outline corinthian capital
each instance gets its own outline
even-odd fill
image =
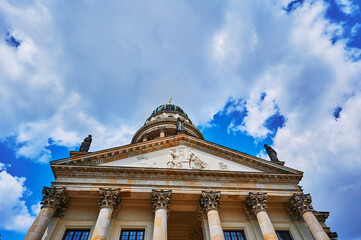
[[[170,203],[170,201],[172,197],[172,190],[164,191],[166,190],[154,190],[153,188],[152,193],[152,207],[153,211],[156,211],[158,209],[165,209],[168,211],[169,211]]]
[[[293,196],[290,201],[291,209],[292,211],[295,215],[304,213],[305,212],[310,211],[314,211],[314,210],[311,204],[312,200],[310,194],[293,194]]]
[[[221,192],[219,191],[216,192],[210,191],[211,192],[203,191],[200,199],[200,205],[203,210],[203,211],[207,212],[210,210],[214,209],[218,209],[220,206],[220,202]]]
[[[55,211],[55,215],[60,216],[62,216],[62,212],[67,208],[69,202],[69,198],[65,187],[60,188],[52,187],[43,187],[43,188],[42,192],[43,196],[41,204],[43,206],[40,208],[53,208]]]
[[[113,208],[111,209],[115,210],[119,207],[121,200],[120,196],[121,194],[121,189],[117,188],[118,189],[104,188],[100,188],[99,194],[100,196],[99,200],[99,204],[101,208],[106,207]]]
[[[247,200],[245,208],[252,214],[256,215],[259,211],[266,211],[268,207],[267,206],[267,200],[268,198],[267,193],[254,193],[250,192],[248,197]]]

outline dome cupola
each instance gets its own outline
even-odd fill
[[[197,138],[204,139],[202,134],[193,124],[186,113],[178,106],[170,103],[170,101],[166,104],[161,105],[154,109],[149,118],[145,122],[145,123],[135,134],[132,140],[132,144],[150,140],[153,139],[169,136],[183,133]]]

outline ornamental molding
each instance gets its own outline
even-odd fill
[[[284,174],[296,176],[301,181],[303,173],[300,171],[276,164],[272,162],[265,160],[228,148],[203,140],[186,135],[181,134],[174,136],[166,137],[154,140],[128,145],[87,154],[75,155],[70,158],[53,161],[51,163],[52,167],[61,165],[62,166],[96,166],[100,164],[137,156],[164,149],[171,148],[182,145],[193,148],[230,161],[268,173],[273,174]]]
[[[202,191],[202,194],[200,198],[200,205],[203,211],[206,212],[207,212],[211,210],[217,210],[220,206],[220,202],[221,192],[219,191],[214,192],[212,191],[206,192],[208,191]]]
[[[108,188],[99,188],[99,202],[100,208],[102,208],[106,207],[110,208],[114,211],[118,210],[119,207],[121,202],[121,196],[120,198],[121,193],[121,189],[119,188],[114,189]]]
[[[292,198],[291,198],[289,207],[289,211],[294,217],[298,217],[296,216],[301,215],[306,212],[314,212],[314,210],[311,203],[312,203],[312,199],[310,194],[302,194],[304,193],[298,194],[294,193]]]
[[[69,197],[65,187],[55,188],[57,187],[43,187],[43,188],[42,192],[43,196],[41,204],[41,208],[51,208],[55,210],[54,216],[57,217],[62,217],[64,212],[68,206],[69,202]]]
[[[188,169],[174,169],[152,168],[136,168],[132,167],[104,166],[101,167],[97,166],[82,166],[60,165],[54,165],[51,167],[56,178],[60,176],[67,177],[73,177],[80,178],[78,177],[91,178],[116,178],[139,179],[144,180],[148,179],[171,180],[186,180],[209,181],[220,181],[215,178],[222,178],[222,181],[235,182],[244,182],[275,183],[289,183],[298,184],[302,176],[290,174],[283,174],[261,173],[248,172],[230,171],[226,172],[222,171]]]
[[[268,198],[267,193],[254,193],[250,192],[245,205],[245,208],[249,216],[250,215],[255,215],[259,212],[262,211],[266,211],[268,207],[267,204]]]
[[[329,212],[322,212],[314,211],[314,214],[315,216],[319,222],[323,222],[324,223],[329,216]]]
[[[170,203],[172,196],[172,190],[164,191],[166,190],[154,190],[153,188],[152,193],[152,210],[155,211],[159,209],[164,209],[168,212],[169,211]]]

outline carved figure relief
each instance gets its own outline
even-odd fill
[[[141,155],[136,157],[138,158],[136,159],[141,160],[148,160],[148,157],[145,155]]]
[[[208,168],[208,164],[203,161],[197,156],[193,153],[192,153],[190,149],[186,147],[182,147],[180,148],[172,148],[170,151],[170,160],[167,164],[168,169],[169,168],[177,168],[198,169],[204,169]]]
[[[189,159],[189,167],[195,169],[204,169],[208,167],[208,164],[199,159],[199,157],[198,157],[193,153],[191,153]]]
[[[142,167],[156,167],[157,165],[157,163],[153,161],[149,161],[148,158],[148,156],[144,155],[139,155],[141,156],[137,156],[138,161],[139,159],[138,165]]]
[[[228,168],[227,164],[223,163],[224,162],[219,162],[219,169],[224,170],[228,170]]]

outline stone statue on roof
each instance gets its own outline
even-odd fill
[[[180,116],[179,118],[178,116],[177,121],[175,125],[176,125],[176,132],[186,132],[185,128],[184,127],[184,121],[186,120],[181,120]]]
[[[277,153],[272,147],[271,147],[266,144],[264,144],[264,148],[265,148],[267,153],[269,157],[272,162],[281,162],[278,160]]]
[[[92,135],[87,135],[89,136],[85,138],[80,147],[79,152],[88,152],[89,149],[92,141]]]

